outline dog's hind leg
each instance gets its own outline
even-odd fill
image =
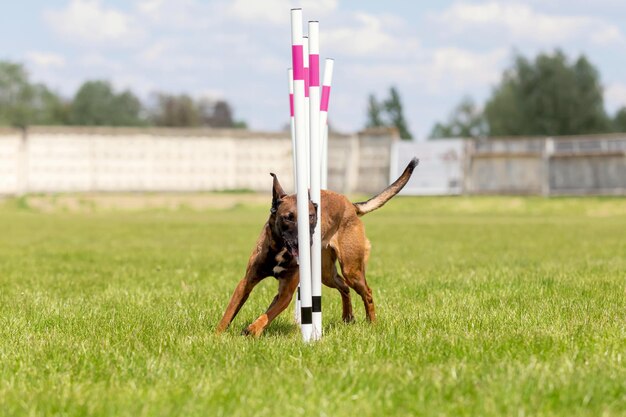
[[[349,323],[354,321],[354,317],[353,313],[349,286],[346,283],[344,279],[338,272],[336,266],[336,261],[337,257],[335,251],[331,248],[322,252],[322,259],[323,263],[322,278],[323,284],[329,287],[337,289],[341,296],[342,300],[342,318],[344,322]]]
[[[258,337],[263,331],[274,319],[278,315],[287,308],[291,301],[298,284],[299,280],[298,274],[296,273],[289,277],[279,279],[279,285],[278,292],[266,312],[259,317],[242,332],[242,334]]]
[[[371,323],[376,320],[375,308],[371,290],[367,283],[365,276],[366,261],[369,256],[370,247],[369,242],[365,237],[362,225],[355,227],[347,233],[342,234],[336,246],[337,253],[342,273],[348,285],[360,295],[364,304],[366,317]],[[359,244],[355,244],[355,242],[363,242]]]
[[[342,276],[338,274],[336,267],[334,269],[334,277],[333,279],[337,289],[342,297],[342,319],[345,323],[349,323],[354,322],[354,317],[351,300],[350,291],[349,287]]]
[[[367,320],[373,323],[376,319],[375,308],[371,290],[366,281],[365,277],[365,273],[363,269],[353,265],[346,265],[345,262],[342,266],[342,272],[348,285],[360,295],[363,301]]]
[[[375,307],[373,301],[372,292],[366,281],[364,273],[357,273],[352,275],[348,281],[349,285],[360,295],[363,301],[367,320],[371,322],[376,321]]]

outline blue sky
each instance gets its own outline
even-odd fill
[[[626,103],[626,0],[436,1],[386,1],[328,0],[306,1],[268,0],[24,0],[3,3],[0,15],[0,58],[24,62],[33,79],[44,82],[68,98],[86,79],[109,78],[117,88],[130,88],[145,100],[153,91],[184,92],[199,97],[225,98],[233,104],[237,117],[246,120],[253,129],[274,130],[282,128],[288,120],[286,69],[290,65],[289,9],[303,6],[305,19],[320,20],[321,55],[336,59],[330,110],[331,123],[342,131],[355,131],[364,125],[366,99],[369,92],[383,97],[391,84],[401,91],[410,128],[419,140],[425,138],[435,121],[444,119],[463,96],[470,95],[482,104],[516,51],[530,55],[560,47],[572,58],[584,52],[600,71],[605,91],[605,103],[610,114]]]

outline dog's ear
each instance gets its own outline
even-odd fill
[[[282,200],[286,195],[281,185],[278,180],[277,176],[273,173],[269,173],[273,178],[272,201],[271,213],[275,213]]]

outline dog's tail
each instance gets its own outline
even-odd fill
[[[413,158],[409,163],[402,174],[397,180],[377,195],[364,202],[353,203],[356,209],[358,216],[362,216],[381,207],[399,192],[400,192],[409,180],[415,168],[419,162],[418,158]]]

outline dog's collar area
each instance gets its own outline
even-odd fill
[[[292,255],[291,254],[286,246],[284,246],[277,254],[275,257],[276,265],[279,266],[288,266],[288,265],[293,259]]]
[[[293,257],[286,246],[279,250],[278,253],[273,257],[276,263],[272,270],[273,276],[280,279],[280,275],[292,267],[294,263],[292,262],[294,261]]]

